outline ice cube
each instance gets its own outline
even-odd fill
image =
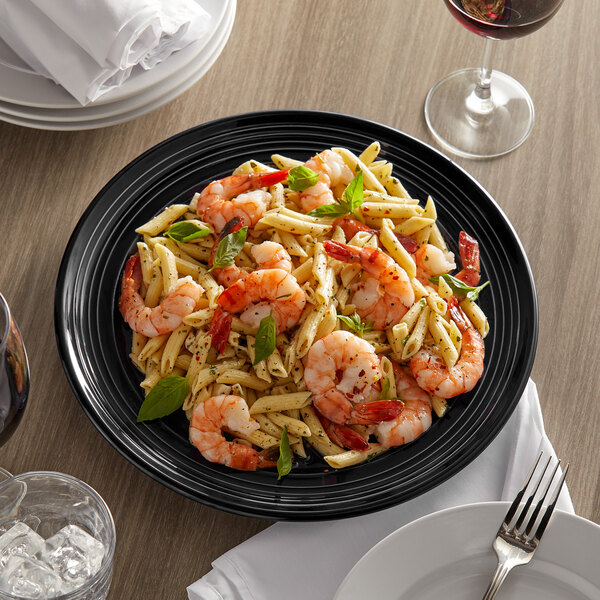
[[[18,555],[28,557],[32,557],[41,549],[44,544],[44,539],[23,522],[19,522],[0,536],[0,570],[5,566],[11,555]]]
[[[91,577],[99,570],[105,551],[103,544],[82,529],[74,525],[67,525],[51,537],[47,539],[38,556],[69,584],[78,587]]]
[[[33,558],[16,555],[11,555],[0,573],[0,590],[24,599],[41,599],[54,598],[66,593],[69,589],[59,576],[55,573],[45,564]]]

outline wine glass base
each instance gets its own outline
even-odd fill
[[[513,78],[501,72],[492,71],[490,87],[491,93],[491,110],[487,111],[473,110],[473,93],[477,85],[481,69],[463,69],[447,76],[432,87],[426,98],[424,109],[426,122],[431,132],[437,141],[444,149],[463,157],[477,159],[492,158],[506,154],[521,145],[529,135],[533,127],[535,116],[533,101],[523,86]]]

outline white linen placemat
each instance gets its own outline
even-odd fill
[[[306,600],[330,600],[348,572],[367,551],[386,536],[407,523],[438,510],[469,503],[504,500],[512,500],[540,451],[548,455],[557,456],[545,433],[536,385],[530,380],[518,405],[505,427],[485,451],[457,475],[421,496],[395,507],[367,515],[344,520],[312,523],[278,522],[212,562],[213,570],[187,588],[189,600]],[[563,488],[557,507],[574,513],[568,490]]]
[[[133,67],[151,68],[174,52],[204,37],[209,31],[210,15],[201,6],[198,0],[68,0],[0,0],[0,37],[28,64],[38,73],[52,79],[61,85],[83,105],[95,100],[105,93],[122,84],[130,75]]]

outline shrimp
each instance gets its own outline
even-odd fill
[[[270,449],[260,452],[249,446],[228,441],[223,435],[223,431],[248,435],[259,429],[259,423],[251,418],[246,402],[242,397],[231,395],[220,395],[211,397],[201,403],[197,404],[193,411],[189,431],[189,437],[191,442],[200,452],[205,459],[211,462],[220,463],[235,469],[247,471],[253,471],[259,468],[267,468],[276,466],[276,461],[270,459],[273,453]]]
[[[426,286],[430,284],[429,278],[442,274],[448,273],[456,268],[453,252],[444,252],[439,248],[430,244],[424,244],[414,252],[413,257],[417,266],[417,279]]]
[[[235,217],[240,217],[246,226],[253,226],[261,219],[267,209],[271,194],[258,188],[271,186],[286,179],[289,170],[283,170],[269,173],[256,173],[232,175],[211,183],[199,193],[197,200],[197,213],[202,220],[212,225],[216,232],[220,233],[228,222]]]
[[[482,376],[484,368],[484,354],[485,350],[483,339],[470,322],[458,304],[455,297],[451,297],[448,303],[451,317],[458,327],[462,334],[461,354],[455,365],[449,369],[440,355],[433,348],[425,346],[414,355],[410,363],[411,370],[419,386],[428,393],[443,398],[450,398],[471,391]]]
[[[270,241],[265,241],[260,244],[256,245],[251,248],[251,253],[257,264],[260,269],[281,269],[289,273],[292,271],[292,264],[291,257],[283,246],[278,243]]]
[[[202,287],[189,276],[179,279],[171,290],[157,307],[151,308],[146,306],[142,297],[139,292],[142,282],[142,275],[140,257],[137,253],[127,261],[122,279],[121,294],[119,304],[120,311],[124,319],[134,331],[150,337],[154,337],[171,332],[179,326],[184,318],[193,312],[203,291]]]
[[[307,354],[304,375],[306,385],[313,395],[313,405],[324,417],[337,424],[374,424],[396,417],[403,406],[396,401],[385,401],[373,400],[381,394],[379,382],[382,376],[379,359],[370,343],[349,332],[337,330],[315,342]]]
[[[325,417],[317,410],[316,414],[330,440],[339,446],[350,449],[359,451],[369,449],[369,442],[356,431],[347,425],[334,423]]]
[[[320,206],[335,203],[335,198],[341,196],[346,186],[351,182],[354,177],[354,173],[344,162],[341,156],[331,150],[325,150],[307,161],[305,166],[320,174],[318,182],[313,186],[301,192],[299,199],[300,207],[304,212],[308,212]]]
[[[278,333],[292,328],[299,320],[306,303],[306,295],[294,277],[283,269],[265,269],[252,272],[244,279],[236,282],[225,290],[218,298],[216,311],[211,324],[212,346],[222,353],[228,338],[231,326],[232,315],[240,313],[240,319],[257,330],[262,319],[272,314],[275,321]]]
[[[463,269],[456,274],[456,278],[462,281],[469,286],[474,287],[478,285],[480,278],[480,258],[479,245],[477,241],[462,230],[459,235],[459,251]]]
[[[366,272],[365,276],[355,289],[351,302],[356,306],[356,311],[364,321],[372,321],[374,329],[383,330],[392,325],[398,323],[415,300],[414,290],[407,274],[392,258],[380,250],[367,247],[361,248],[333,241],[326,241],[324,245],[326,252],[334,258],[345,262],[359,263]]]
[[[387,447],[399,446],[413,441],[431,426],[432,420],[432,407],[430,397],[425,391],[421,389],[408,370],[393,362],[397,393],[404,406],[400,415],[393,420],[381,423],[376,426],[374,433],[380,443]]]

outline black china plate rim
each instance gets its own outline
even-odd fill
[[[512,225],[495,200],[470,174],[438,150],[412,136],[374,121],[334,112],[295,110],[275,110],[239,114],[218,119],[178,133],[150,148],[127,164],[104,185],[81,216],[66,247],[58,274],[54,309],[56,338],[64,371],[82,409],[101,434],[119,453],[143,472],[172,490],[212,507],[243,515],[274,520],[321,520],[355,516],[383,509],[418,496],[458,473],[487,447],[506,423],[526,385],[534,361],[538,331],[538,310],[534,281],[523,247]],[[277,145],[282,134],[273,134],[273,128],[284,127],[287,137],[310,132],[319,139],[323,136],[332,138],[341,131],[351,138],[361,139],[363,129],[377,130],[381,135],[371,138],[382,141],[383,155],[396,151],[405,154],[414,146],[420,151],[420,157],[414,156],[421,170],[430,168],[423,158],[436,161],[455,178],[462,179],[485,200],[485,209],[499,217],[520,260],[521,276],[528,285],[529,348],[522,348],[524,354],[512,385],[513,398],[507,400],[505,414],[495,411],[493,423],[470,415],[469,450],[463,452],[466,441],[452,429],[442,440],[450,453],[438,466],[427,465],[421,451],[410,456],[420,466],[418,481],[404,475],[395,480],[399,467],[382,463],[382,481],[377,480],[377,471],[356,477],[357,466],[339,480],[315,487],[313,474],[299,473],[276,485],[240,478],[237,473],[230,473],[195,462],[172,465],[161,466],[158,461],[164,448],[152,449],[143,446],[165,431],[136,433],[138,425],[124,422],[125,417],[111,413],[113,407],[96,387],[103,382],[86,381],[85,364],[73,352],[86,343],[73,325],[79,302],[73,296],[85,275],[73,270],[85,257],[76,256],[85,230],[90,228],[90,216],[110,202],[110,195],[114,188],[129,177],[138,182],[142,175],[134,176],[144,163],[189,137],[195,139],[194,149],[213,138],[235,138],[236,123],[241,123],[246,133],[256,130]],[[195,475],[195,468],[201,468],[202,480],[187,481],[184,477]],[[172,156],[155,161],[154,166],[164,164],[167,173]],[[127,211],[135,210],[136,192],[134,188]],[[326,131],[311,132],[325,122]],[[176,151],[177,156],[187,153],[185,147]],[[165,198],[164,207],[177,200]],[[120,194],[135,186],[130,182]],[[174,447],[167,447],[174,455],[179,454]],[[156,450],[145,456],[143,450]],[[313,486],[307,492],[306,483]]]

